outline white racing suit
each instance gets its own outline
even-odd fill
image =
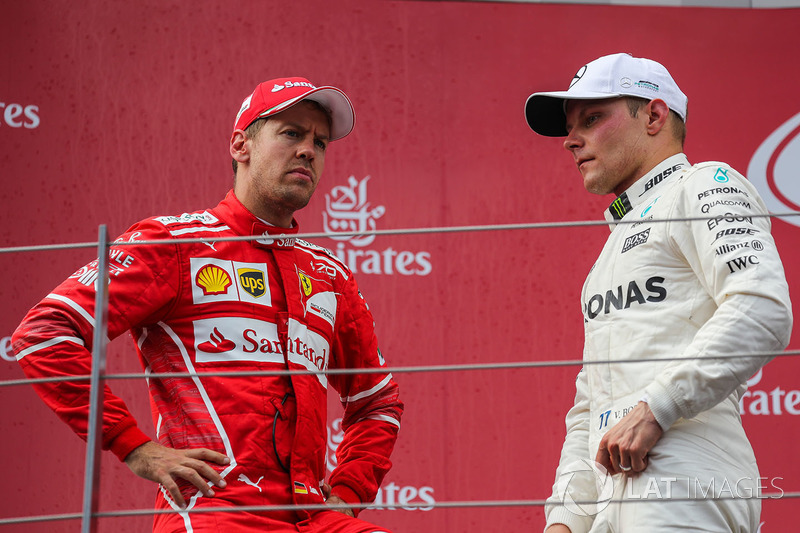
[[[740,422],[739,403],[747,379],[771,359],[768,355],[720,359],[714,355],[758,354],[780,351],[788,344],[792,326],[791,306],[784,272],[770,229],[767,210],[754,187],[742,176],[724,163],[708,162],[691,166],[683,153],[664,160],[619,197],[605,214],[613,230],[585,282],[582,293],[585,332],[584,365],[577,378],[575,403],[566,416],[567,430],[553,492],[546,509],[547,525],[563,523],[575,533],[593,532],[728,531],[756,533],[760,515],[759,488],[759,474],[754,454]],[[603,435],[644,398],[665,433],[648,454],[649,466],[637,476],[617,475],[610,479],[589,470]],[[600,500],[598,506],[579,506],[578,502]],[[612,489],[614,498],[629,501],[608,504]],[[714,218],[690,221],[680,219],[705,216]]]

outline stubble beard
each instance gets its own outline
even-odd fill
[[[613,189],[610,185],[608,177],[605,172],[600,173],[594,172],[589,172],[587,176],[582,173],[584,187],[589,193],[597,195],[606,195],[612,193]]]

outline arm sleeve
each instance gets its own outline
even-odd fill
[[[91,373],[93,332],[95,325],[95,284],[99,276],[97,259],[78,270],[31,309],[13,334],[12,345],[18,361],[28,378],[67,378],[71,376],[87,376]],[[177,273],[176,245],[150,245],[146,246],[112,246],[109,255],[109,292],[108,337],[113,339],[133,326],[165,312],[177,291],[177,278],[165,277],[166,273]],[[90,382],[85,380],[40,383],[33,386],[47,405],[83,439],[87,439]],[[136,447],[150,440],[140,429],[124,402],[106,386],[103,395],[103,423],[102,448],[111,450],[121,461]],[[151,224],[143,223],[131,228],[116,241],[164,239],[168,235]]]
[[[586,372],[582,369],[576,378],[576,393],[574,405],[566,414],[566,436],[562,449],[552,494],[548,499],[545,508],[546,524],[545,529],[554,524],[563,524],[569,527],[572,533],[584,533],[591,528],[593,517],[579,515],[568,509],[564,504],[567,495],[574,501],[594,501],[598,498],[594,472],[590,471],[587,462],[592,462],[594,458],[589,458],[589,426],[590,422],[589,389]]]
[[[368,503],[373,501],[381,482],[391,466],[390,456],[399,431],[403,405],[399,398],[399,388],[390,373],[379,372],[360,374],[338,375],[330,377],[331,382],[340,395],[340,399],[344,408],[343,423],[344,437],[336,452],[338,465],[332,474],[330,480],[332,492],[348,503]],[[352,277],[346,282],[342,296],[345,307],[334,344],[334,349],[340,367],[373,369],[385,366],[385,362],[378,348],[374,330],[373,318]]]
[[[695,166],[673,208],[671,219],[706,216],[715,217],[707,220],[669,222],[669,230],[675,252],[683,256],[717,306],[710,319],[704,323],[682,355],[682,359],[672,363],[646,389],[650,407],[662,428],[666,430],[679,418],[690,418],[718,404],[738,389],[743,393],[745,381],[772,358],[767,356],[758,356],[721,359],[716,355],[755,354],[783,350],[788,344],[792,326],[792,314],[788,288],[782,264],[772,236],[770,218],[755,216],[769,213],[754,187],[732,168],[720,163],[705,163]],[[711,190],[721,192],[709,198],[703,194]]]

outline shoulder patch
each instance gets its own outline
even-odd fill
[[[711,167],[716,167],[731,168],[729,165],[723,162],[715,161],[705,161],[707,162],[702,162],[694,164],[691,168],[693,170],[698,170]]]
[[[315,272],[319,272],[326,273],[329,277],[335,278],[339,273],[345,281],[349,279],[352,273],[347,265],[331,251],[325,248],[301,239],[296,240],[295,250],[308,254],[311,258],[312,267]]]
[[[197,212],[193,213],[184,213],[179,216],[164,216],[154,217],[153,219],[159,222],[165,226],[175,224],[199,223],[209,225],[218,223],[219,221],[216,217],[207,211],[201,213]]]
[[[301,239],[297,239],[296,244],[308,248],[312,251],[318,252],[323,254],[335,262],[341,267],[350,270],[345,263],[329,249]]]

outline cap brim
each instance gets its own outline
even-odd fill
[[[312,100],[324,107],[330,113],[331,119],[330,141],[341,139],[350,133],[354,126],[355,116],[353,107],[348,97],[340,90],[331,86],[324,86],[315,88],[299,96],[295,97],[265,111],[253,118],[253,120],[241,129],[244,129],[257,118],[270,117],[291,107],[304,100]]]
[[[317,102],[328,110],[331,115],[331,141],[340,139],[348,135],[354,129],[355,115],[354,110],[348,97],[340,90],[334,87],[328,86],[319,87],[303,96],[301,100],[311,100]]]
[[[567,136],[566,125],[566,117],[564,109],[564,101],[572,99],[601,99],[618,98],[620,94],[598,93],[571,93],[567,91],[559,91],[557,92],[544,92],[532,94],[527,100],[525,106],[525,114],[527,123],[532,130],[540,135],[554,137],[562,137]]]

